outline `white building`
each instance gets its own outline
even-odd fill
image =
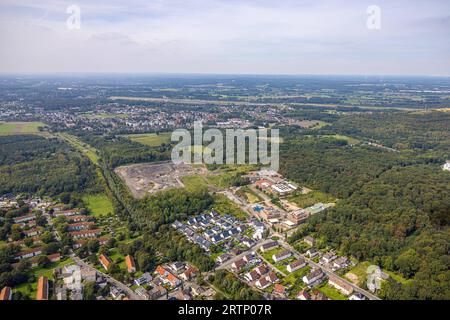
[[[443,170],[446,171],[450,171],[450,160],[448,160],[443,166]]]

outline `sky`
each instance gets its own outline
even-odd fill
[[[272,0],[156,0],[70,0],[0,0],[0,73],[57,73],[61,72],[130,73],[213,73],[236,74],[340,74],[375,75],[450,75],[450,0],[369,0]],[[80,9],[79,29],[71,13],[66,10],[73,5]],[[379,10],[379,15],[369,10],[374,4]]]

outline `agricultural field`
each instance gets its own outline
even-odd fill
[[[161,145],[165,143],[170,143],[171,136],[171,132],[166,132],[162,133],[134,134],[125,135],[123,136],[135,142],[137,142],[150,147],[156,147]]]
[[[82,197],[82,199],[86,205],[88,209],[92,212],[92,216],[93,214],[96,217],[104,216],[114,212],[114,209],[112,204],[108,197],[104,194],[97,194],[95,195],[86,195]]]
[[[42,128],[46,126],[44,123],[40,122],[0,122],[0,135],[6,135],[29,134],[36,134],[40,132],[39,128]]]

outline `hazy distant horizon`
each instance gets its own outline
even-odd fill
[[[99,77],[103,76],[108,77],[132,76],[141,77],[186,77],[190,76],[195,77],[247,77],[290,77],[294,78],[319,77],[366,78],[388,78],[392,79],[399,78],[435,78],[450,79],[450,75],[446,75],[404,74],[328,74],[276,74],[277,73],[268,74],[260,73],[262,74],[236,73],[197,73],[193,72],[187,73],[165,72],[20,72],[10,73],[0,72],[0,77],[18,77],[22,76],[25,77],[29,76],[44,77]]]
[[[450,1],[442,0],[421,1],[417,0],[377,1],[355,0],[343,1],[323,0],[282,0],[278,1],[260,0],[189,0],[147,0],[2,0],[0,4],[0,74],[66,73],[175,74],[311,75],[401,76],[450,76]],[[374,4],[380,11],[378,28],[369,28],[367,23],[373,15],[368,10]],[[74,13],[73,5],[80,10],[79,30],[70,18]]]

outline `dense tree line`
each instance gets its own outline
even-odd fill
[[[102,158],[109,167],[116,167],[121,165],[130,163],[147,162],[166,160],[170,159],[171,148],[169,144],[164,144],[158,147],[149,147],[122,137],[114,135],[110,136],[90,135],[84,135],[80,136],[83,140],[100,151]]]
[[[350,146],[342,140],[306,137],[301,132],[291,133],[282,148],[281,172],[293,180],[332,194],[340,199],[334,208],[311,217],[303,227],[290,238],[293,243],[308,234],[314,234],[319,240],[320,245],[337,249],[343,254],[355,257],[361,261],[367,260],[377,264],[384,268],[401,274],[406,280],[401,282],[391,279],[384,284],[381,296],[387,299],[450,299],[450,272],[448,268],[450,260],[449,252],[450,248],[450,174],[442,170],[441,145],[428,145],[432,149],[396,152],[390,152],[363,146]],[[446,128],[438,116],[434,122],[428,119],[429,131],[435,133]],[[416,132],[409,137],[413,146]],[[386,124],[380,121],[379,128],[383,128]],[[353,129],[349,125],[348,132]]]
[[[209,281],[217,288],[222,291],[232,300],[262,300],[262,295],[258,292],[257,292],[247,285],[241,281],[233,274],[225,270],[217,270],[214,275],[209,278]],[[216,297],[217,298],[225,299],[226,298],[219,293]]]
[[[67,145],[55,139],[47,139],[42,137],[30,135],[22,136],[8,136],[0,137],[0,144],[2,147],[0,150],[0,194],[11,193],[36,193],[42,195],[57,195],[64,192],[90,191],[97,192],[99,187],[95,179],[95,168],[87,159],[76,152]]]
[[[450,112],[431,111],[433,112],[408,113],[402,112],[386,112],[374,114],[367,114],[365,113],[348,117],[343,117],[334,123],[332,127],[323,129],[339,133],[359,137],[364,137],[374,141],[378,141],[384,145],[401,150],[405,149],[422,150],[433,150],[438,153],[442,153],[447,155],[450,151]]]

